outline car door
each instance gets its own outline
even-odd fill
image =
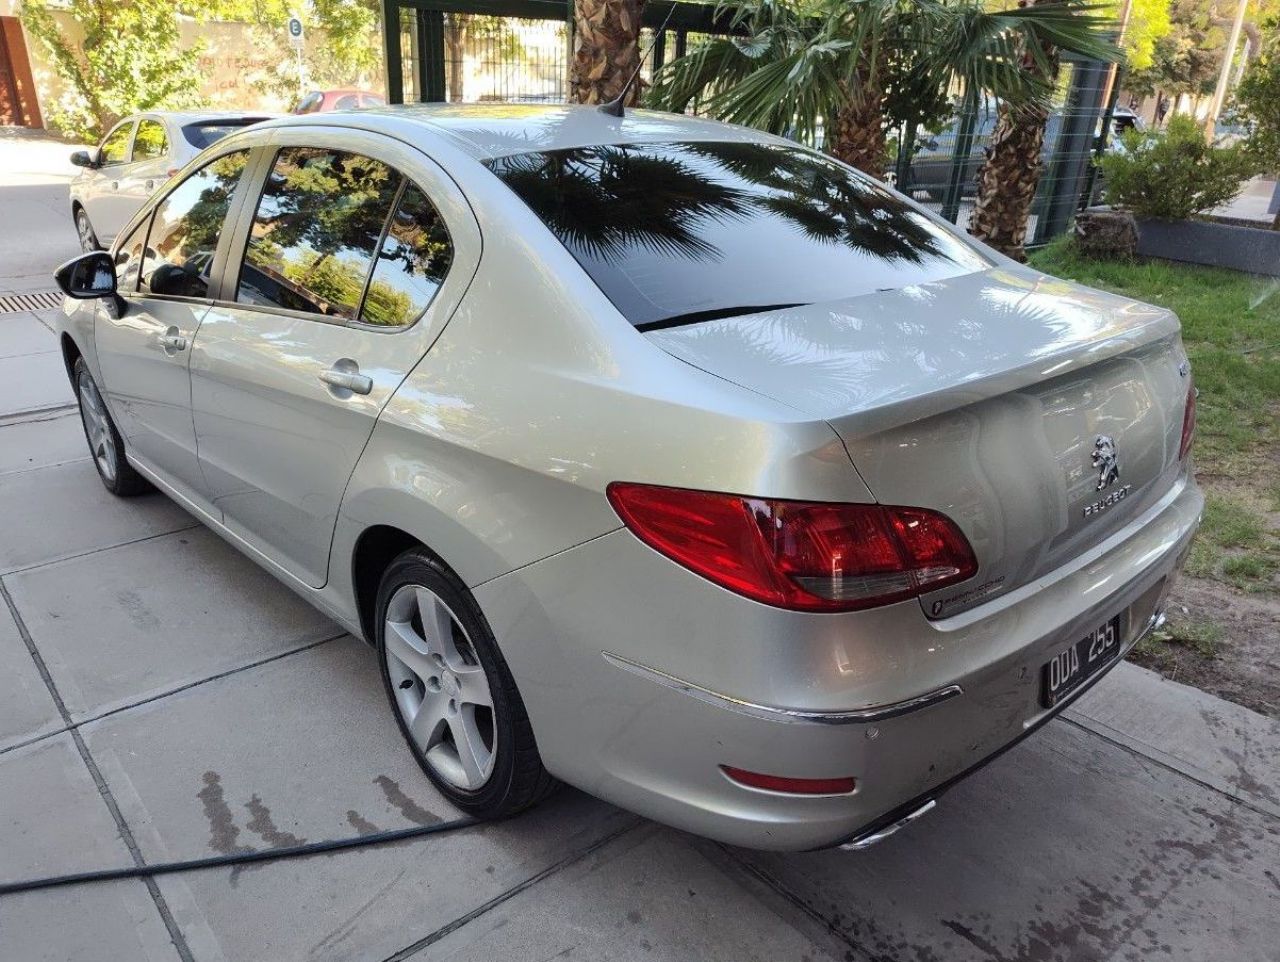
[[[127,208],[129,217],[136,213],[158,188],[166,182],[168,169],[172,166],[170,159],[171,145],[164,125],[158,118],[144,117],[139,120],[133,141],[131,160],[120,172],[117,192],[121,202],[122,209]]]
[[[249,149],[231,150],[206,164],[175,185],[117,248],[118,289],[127,307],[116,316],[101,309],[95,324],[96,349],[107,397],[131,454],[181,495],[205,507],[209,501],[198,463],[190,405],[189,356],[196,333],[213,300],[209,284],[226,256],[224,225],[236,202],[250,153]]]
[[[479,229],[467,203],[448,176],[416,149],[390,138],[319,126],[288,128],[275,132],[277,152],[266,161],[258,199],[244,205],[236,236],[237,261],[228,264],[220,299],[201,324],[192,359],[192,403],[201,467],[227,527],[286,572],[314,588],[324,584],[336,515],[348,480],[384,405],[429,347],[457,305],[479,262]]]
[[[84,207],[100,240],[105,244],[115,237],[137,210],[121,197],[119,191],[121,177],[126,175],[131,156],[132,144],[136,121],[129,119],[116,125],[104,138],[98,149],[96,166],[84,193]]]

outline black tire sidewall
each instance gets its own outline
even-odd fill
[[[108,411],[107,416],[108,429],[111,433],[116,449],[117,462],[115,479],[108,479],[103,473],[97,458],[93,455],[92,444],[85,419],[82,396],[82,381],[87,380],[96,384],[82,359],[77,359],[74,368],[74,376],[78,410],[85,439],[90,448],[90,455],[99,477],[106,488],[113,493],[119,493],[120,482],[124,460],[124,451],[123,442]]]
[[[374,633],[380,673],[391,710],[399,729],[415,759],[436,788],[459,808],[479,817],[500,817],[508,813],[514,790],[517,736],[516,727],[525,717],[514,683],[485,618],[468,590],[451,572],[424,551],[412,550],[397,558],[389,567],[380,582],[375,609]],[[464,629],[485,672],[494,704],[495,759],[493,771],[486,785],[475,791],[461,789],[444,780],[434,769],[414,742],[399,708],[390,678],[385,649],[385,611],[396,590],[410,584],[422,585],[434,592],[447,603]]]
[[[83,240],[81,240],[81,245],[83,253],[88,253],[103,249],[86,211],[82,208],[78,208],[75,217],[75,221],[78,239],[81,237],[80,222],[82,218],[88,230],[88,233],[92,241],[92,247],[85,248]]]

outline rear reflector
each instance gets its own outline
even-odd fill
[[[748,787],[789,794],[804,795],[819,795],[848,794],[853,792],[856,784],[854,777],[824,778],[820,779],[794,778],[757,773],[725,765],[720,768],[732,781]]]
[[[748,497],[615,481],[607,487],[609,500],[626,526],[641,540],[670,559],[725,588],[765,604],[791,610],[828,612],[864,609],[907,599],[972,577],[979,568],[967,539],[950,518],[926,509],[864,504],[813,503]]]
[[[1189,389],[1186,401],[1181,436],[1179,455],[1179,460],[1184,460],[1190,452],[1192,446],[1196,424],[1196,398],[1197,392],[1193,384]]]

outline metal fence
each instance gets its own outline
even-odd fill
[[[565,102],[568,98],[573,0],[383,0],[388,99],[392,102]],[[1043,169],[1030,217],[1028,243],[1037,245],[1067,230],[1073,213],[1097,188],[1092,159],[1108,141],[1110,114],[1119,85],[1109,83],[1109,66],[1065,57],[1041,155]],[[996,121],[995,103],[972,104],[937,130],[898,130],[898,153],[890,175],[897,187],[964,228],[976,193],[976,176]],[[641,49],[647,52],[640,74],[646,82],[668,60],[680,57],[711,36],[728,34],[727,17],[712,5],[651,0],[644,6]]]

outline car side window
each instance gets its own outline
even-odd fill
[[[334,109],[339,110],[352,109],[359,106],[359,99],[358,95],[352,94],[348,94],[341,97],[335,102]]]
[[[360,322],[390,327],[410,325],[426,310],[449,270],[454,252],[452,241],[441,216],[422,190],[407,181],[402,196],[388,227],[361,310]]]
[[[223,156],[205,165],[182,181],[156,208],[141,270],[141,288],[144,293],[173,296],[204,297],[208,295],[210,273],[218,241],[230,208],[232,196],[248,162],[249,150],[240,150]]]
[[[273,307],[348,320],[355,318],[369,273],[401,181],[401,174],[377,160],[333,149],[292,147],[280,150],[264,186],[248,239],[237,290],[236,302]]]
[[[99,154],[101,167],[121,164],[127,162],[129,154],[130,139],[132,135],[134,123],[128,122],[120,125],[111,131],[104,140],[101,145]]]
[[[168,141],[164,126],[160,123],[153,120],[144,119],[139,122],[137,133],[134,139],[133,154],[133,161],[140,161],[156,159],[164,156],[168,150]]]

